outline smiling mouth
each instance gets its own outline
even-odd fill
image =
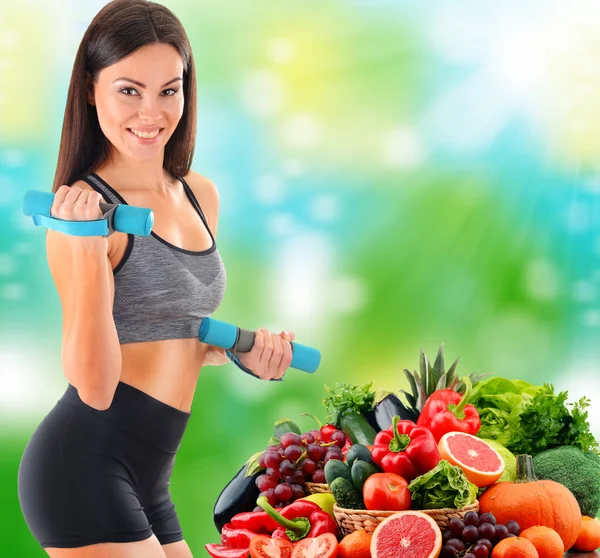
[[[127,128],[127,131],[136,137],[140,139],[155,139],[161,134],[164,129],[165,128],[160,128],[156,133],[156,131],[152,133],[140,132],[138,131],[134,132],[132,128]]]

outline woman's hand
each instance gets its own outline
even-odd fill
[[[264,328],[258,328],[255,333],[255,340],[251,351],[247,353],[236,353],[238,359],[244,366],[252,371],[257,376],[264,380],[279,379],[283,376],[291,364],[292,358],[292,353],[291,342],[295,337],[294,332],[288,331],[283,331],[279,334],[275,334],[270,332]]]
[[[262,379],[267,380],[273,378],[278,379],[282,377],[290,366],[292,358],[291,342],[296,337],[293,331],[283,331],[279,334],[272,334],[264,328],[259,328],[255,333],[255,340],[252,350],[247,353],[236,353],[238,360],[246,367]],[[227,364],[231,362],[224,349],[210,344],[202,366],[218,366]]]

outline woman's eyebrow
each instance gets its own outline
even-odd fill
[[[130,78],[125,77],[121,77],[113,81],[113,83],[120,80],[125,80],[135,84],[142,88],[146,88],[146,85]],[[162,87],[164,87],[178,80],[184,81],[181,77],[176,77],[161,86]]]

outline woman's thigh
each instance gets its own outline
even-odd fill
[[[155,535],[153,535],[149,538],[142,541],[126,543],[103,543],[74,548],[44,548],[51,558],[165,558],[165,553]]]
[[[193,558],[191,551],[185,540],[184,540],[164,545],[162,545],[162,549],[166,558]]]

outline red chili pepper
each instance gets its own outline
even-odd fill
[[[380,432],[376,435],[372,451],[372,457],[375,463],[381,467],[385,472],[394,473],[401,476],[408,482],[432,469],[440,460],[440,454],[436,443],[431,432],[426,428],[418,426],[411,420],[400,420],[400,416],[393,416],[392,427]]]
[[[298,500],[287,506],[281,509],[279,513],[269,504],[267,498],[263,496],[257,499],[257,505],[263,508],[273,520],[277,521],[285,530],[285,535],[293,542],[308,537],[314,537],[328,532],[338,536],[338,527],[336,523],[328,513],[324,511],[315,503],[307,500]],[[278,529],[276,538],[284,538],[280,530]]]
[[[231,523],[226,523],[223,527],[221,533],[221,545],[232,548],[249,548],[251,539],[259,533],[243,528],[233,528]]]
[[[474,406],[467,403],[472,387],[469,377],[464,377],[462,381],[466,387],[464,396],[451,389],[436,390],[427,400],[417,421],[418,425],[428,428],[433,434],[436,444],[447,432],[464,432],[474,435],[480,430],[480,418],[477,410]]]
[[[247,558],[249,554],[249,547],[244,549],[236,548],[232,548],[215,544],[206,544],[205,547],[210,556],[214,558]]]
[[[330,442],[331,435],[338,430],[339,430],[335,425],[331,424],[327,424],[323,426],[320,429],[323,439],[324,442]]]
[[[329,442],[331,436],[335,431],[340,430],[335,425],[331,424],[322,425],[321,421],[315,416],[307,413],[303,413],[303,416],[309,416],[313,418],[319,426],[323,442]]]
[[[237,514],[232,517],[230,522],[232,527],[235,529],[247,529],[257,534],[270,534],[279,527],[279,524],[275,521],[265,512],[256,512],[244,512]]]

